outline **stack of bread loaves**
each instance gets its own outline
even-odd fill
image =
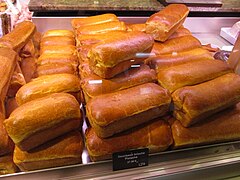
[[[81,84],[86,102],[86,112],[91,126],[86,131],[86,146],[90,156],[93,161],[110,158],[113,152],[144,147],[148,147],[151,152],[162,151],[166,149],[171,145],[172,141],[170,126],[159,117],[164,116],[168,112],[171,99],[167,90],[154,83],[156,79],[155,71],[143,64],[144,60],[149,56],[154,42],[152,36],[140,31],[130,31],[124,23],[119,21],[115,15],[111,14],[105,14],[103,15],[95,16],[82,19],[72,19],[72,25],[75,30],[76,34],[79,57],[79,71],[81,78]]]
[[[239,105],[235,105],[240,101],[240,76],[234,73],[227,63],[219,60],[214,60],[209,51],[203,49],[199,41],[191,35],[187,35],[183,33],[175,34],[181,27],[174,33],[173,30],[179,27],[179,23],[184,19],[187,14],[187,8],[183,5],[170,5],[162,11],[151,16],[146,23],[146,32],[152,34],[155,40],[160,42],[155,42],[153,51],[157,56],[148,58],[146,62],[157,71],[157,78],[160,85],[168,90],[171,94],[174,106],[173,115],[177,120],[172,123],[172,131],[175,148],[186,146],[238,139],[240,138],[239,128],[240,130]],[[170,13],[172,16],[165,16]],[[178,11],[173,10],[178,8]]]
[[[36,70],[38,78],[34,78],[19,89],[16,94],[16,101],[18,106],[3,123],[8,134],[11,138],[15,145],[13,156],[13,160],[20,170],[25,171],[59,166],[80,163],[83,147],[83,142],[80,130],[83,122],[79,104],[80,83],[77,75],[76,77],[76,70],[72,73],[62,72],[63,66],[72,66],[72,61],[76,68],[77,66],[76,62],[75,44],[73,33],[68,30],[52,30],[46,32],[41,40],[40,47],[40,59],[35,61],[39,65]],[[71,34],[71,38],[65,40],[59,36],[67,37],[66,34]],[[65,48],[65,46],[70,40],[74,43]],[[53,66],[58,63],[62,65],[58,71],[58,66]],[[62,40],[57,42],[56,39]],[[60,44],[53,44],[60,42]]]

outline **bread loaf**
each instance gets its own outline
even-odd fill
[[[163,43],[159,42],[155,42],[152,49],[152,53],[153,53],[156,55],[168,54],[177,53],[183,51],[191,50],[192,49],[197,48],[201,48],[201,44],[199,40],[191,35],[185,35],[187,36],[183,36],[176,38],[170,39],[166,41]]]
[[[66,93],[55,93],[44,97],[33,100],[20,106],[12,112],[9,118],[4,121],[4,124],[8,134],[17,146],[22,150],[27,151],[47,142],[48,141],[68,132],[78,128],[82,122],[82,116],[80,111],[79,104],[75,98],[71,95]]]
[[[182,26],[178,28],[172,35],[168,37],[168,41],[170,39],[172,39],[184,36],[189,35],[191,35],[190,29],[189,31],[188,29],[183,27],[184,26]]]
[[[138,31],[145,32],[146,30],[146,24],[145,23],[142,23],[138,24],[131,24],[127,25],[128,29],[128,31]]]
[[[124,22],[116,21],[109,21],[111,22],[107,22],[98,24],[82,26],[81,25],[78,29],[77,27],[76,33],[79,34],[92,34],[105,33],[111,31],[126,31],[127,29],[127,28]]]
[[[174,142],[174,148],[190,147],[199,145],[216,143],[219,142],[231,141],[240,139],[240,131],[239,133],[240,125],[240,104],[238,103],[235,107],[231,107],[212,116],[208,118],[203,122],[197,124],[190,127],[186,128],[177,120],[171,125]]]
[[[32,57],[26,57],[28,58],[23,58],[21,61],[20,65],[22,73],[26,82],[27,83],[31,81],[34,77],[34,74],[36,70],[36,58]]]
[[[5,104],[6,114],[6,118],[8,118],[13,111],[18,107],[15,97],[11,97],[10,99],[9,96],[6,100]]]
[[[75,38],[74,32],[70,30],[60,29],[51,29],[53,30],[49,30],[45,32],[42,36],[42,38],[45,38],[51,36],[65,36],[73,38]]]
[[[73,28],[75,29],[82,26],[91,25],[99,24],[109,22],[115,21],[119,21],[116,15],[115,14],[107,13],[105,14],[104,14],[93,16],[88,17],[84,18],[76,18],[72,19],[71,23]]]
[[[36,72],[36,77],[47,75],[56,74],[64,74],[62,73],[77,75],[77,69],[74,68],[71,64],[55,63],[48,63],[50,64],[45,64],[37,67]]]
[[[146,83],[144,84],[127,89],[107,94],[97,96],[89,101],[86,106],[87,116],[89,120],[91,125],[99,137],[105,138],[113,135],[141,124],[149,121],[160,116],[165,115],[168,111],[171,100],[170,96],[167,90],[153,83]]]
[[[47,45],[49,46],[44,46],[40,48],[40,55],[45,54],[67,54],[75,56],[77,54],[76,47],[73,45]]]
[[[168,39],[168,37],[172,35],[183,23],[188,15],[189,11],[188,7],[186,5],[182,4],[171,4],[166,7],[162,10],[150,16],[146,22],[146,33],[151,34],[154,38],[154,39],[158,41],[162,41],[162,42]]]
[[[35,57],[35,49],[34,44],[32,39],[30,39],[26,44],[25,46],[24,44],[24,46],[21,50],[19,54],[19,56],[23,58],[30,57]]]
[[[52,45],[50,46],[58,45],[56,46],[63,45],[73,45],[74,47],[75,43],[75,39],[73,37],[65,36],[48,36],[43,38],[42,37],[40,45],[41,47],[46,46]]]
[[[185,86],[194,85],[213,79],[214,79],[225,74],[233,72],[231,68],[224,62],[219,60],[198,60],[200,61],[195,61],[186,63],[181,65],[174,66],[167,68],[163,69],[159,71],[157,77],[158,77],[158,81],[161,86],[169,90],[172,94],[175,90]]]
[[[112,153],[124,151],[132,149],[143,148],[149,148],[150,153],[162,151],[166,150],[172,143],[172,138],[170,126],[164,121],[160,119],[153,120],[154,121],[139,127],[130,130],[124,133],[105,139],[99,138],[93,128],[88,128],[86,132],[86,146],[89,154],[92,161],[104,160],[105,159],[111,159]]]
[[[114,38],[110,38],[102,42],[92,46],[91,50],[88,53],[89,61],[91,69],[99,76],[105,78],[110,78],[117,74],[122,72],[127,69],[130,68],[133,63],[144,60],[142,59],[137,60],[138,56],[142,53],[149,53],[151,50],[153,44],[153,40],[151,36],[141,32],[127,32]],[[119,63],[127,63],[125,64],[120,66]],[[132,62],[133,58],[137,61]],[[114,67],[116,72],[112,71]],[[120,67],[116,67],[117,64]],[[113,72],[106,72],[111,71]]]
[[[195,49],[179,52],[169,53],[171,54],[158,55],[154,57],[150,57],[144,61],[150,66],[150,67],[154,69],[158,72],[160,72],[162,69],[178,65],[197,60],[205,60],[209,59],[213,60],[214,59],[212,55],[206,50],[201,48],[195,48]]]
[[[47,75],[36,78],[32,81],[28,83],[20,88],[16,95],[16,99],[19,106],[29,101],[45,96],[49,94],[61,92],[76,93],[80,92],[80,84],[79,79],[75,75],[69,74],[53,74],[51,75]]]
[[[81,83],[82,90],[84,91],[85,96],[85,100],[88,101],[89,99],[99,95],[117,91],[125,89],[142,84],[150,82],[155,82],[156,80],[156,75],[154,71],[150,69],[147,65],[142,64],[137,67],[132,68],[110,79],[105,79],[101,78],[98,76],[93,74],[89,74],[89,76],[85,78],[82,78]]]
[[[188,127],[200,121],[204,121],[209,116],[233,105],[240,101],[240,76],[233,73],[229,73],[209,81],[193,86],[188,86],[181,88],[177,90],[172,94],[172,98],[174,103],[174,116],[181,122],[184,127]]]
[[[20,23],[11,31],[11,32],[3,36],[0,40],[0,46],[2,47],[4,47],[2,46],[11,48],[17,52],[19,52],[23,47],[33,36],[36,31],[36,27],[35,24],[29,21],[24,21]]]
[[[72,131],[72,132],[66,134],[53,140],[46,143],[32,150],[28,151],[23,151],[16,146],[14,152],[14,163],[18,166],[20,170],[24,171],[28,171],[47,168],[69,165],[80,163],[82,162],[82,158],[81,157],[83,149],[83,141],[80,132],[76,131]]]

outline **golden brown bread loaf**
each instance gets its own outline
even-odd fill
[[[4,121],[4,124],[8,134],[17,146],[21,149],[27,151],[36,147],[48,141],[68,132],[78,128],[82,122],[82,116],[80,111],[79,104],[73,95],[65,93],[55,93],[44,97],[33,100],[20,106],[12,112],[9,118]]]
[[[26,57],[28,58],[23,58],[21,61],[20,65],[22,73],[26,82],[27,83],[31,81],[34,77],[34,74],[36,70],[36,58],[34,57]]]
[[[122,31],[118,30],[120,31],[112,30],[114,31],[104,32],[106,33],[90,34],[77,34],[76,40],[77,42],[77,46],[88,45],[92,45],[103,41],[110,38],[111,37],[119,36],[120,35],[126,33],[126,31]]]
[[[47,75],[56,74],[64,74],[62,73],[77,75],[77,69],[74,68],[71,64],[55,63],[48,63],[50,64],[46,64],[38,66],[35,73],[36,73],[36,77]]]
[[[35,24],[29,21],[24,21],[20,23],[19,23],[11,32],[5,35],[1,38],[0,39],[0,44],[1,48],[3,46],[7,47],[6,46],[11,48],[17,52],[31,39],[36,31],[36,27]]]
[[[183,27],[184,26],[182,26],[178,28],[172,35],[168,37],[168,40],[171,39],[180,37],[188,35],[191,35],[190,29],[189,31],[188,29]]]
[[[183,36],[176,38],[170,39],[166,41],[163,43],[159,42],[155,42],[153,46],[152,53],[154,53],[156,55],[169,54],[177,52],[185,51],[190,50],[196,48],[200,48],[201,46],[201,44],[199,40],[191,35],[185,35],[187,36]]]
[[[192,126],[188,128],[185,128],[178,120],[174,121],[175,122],[171,125],[174,142],[174,148],[189,147],[199,145],[208,144],[233,140],[239,140],[240,138],[240,131],[239,133],[240,125],[240,103],[238,103],[235,107],[231,107],[212,116],[208,118],[203,122]]]
[[[170,36],[182,25],[186,18],[189,12],[189,10],[187,6],[183,4],[171,4],[166,7],[162,10],[150,16],[146,22],[146,33],[151,34],[154,38],[155,40],[164,42],[163,41],[167,40],[169,36]]]
[[[47,75],[36,78],[19,89],[16,95],[16,99],[19,106],[29,101],[54,93],[60,92],[77,93],[80,91],[80,82],[77,76],[70,74],[54,74],[50,75]]]
[[[124,22],[120,21],[109,21],[111,22],[107,22],[98,24],[91,25],[81,26],[76,30],[76,34],[92,34],[105,33],[111,31],[126,31],[127,29],[127,28]]]
[[[88,128],[86,131],[86,146],[89,154],[92,161],[97,161],[106,159],[110,159],[112,157],[112,153],[124,151],[132,149],[143,148],[149,148],[150,153],[162,151],[166,150],[172,143],[172,138],[170,126],[164,121],[160,119],[155,119],[154,121],[139,127],[130,130],[124,133],[105,139],[99,138],[93,128]]]
[[[72,27],[75,29],[82,26],[98,24],[114,21],[119,21],[116,15],[115,14],[107,13],[105,14],[104,14],[93,16],[88,17],[84,18],[75,18],[71,20]]]
[[[4,155],[6,156],[1,156],[0,159],[0,175],[12,174],[17,172],[18,170],[17,166],[14,164],[13,160],[13,156],[11,155]]]
[[[211,115],[231,106],[239,102],[240,100],[240,76],[233,73],[229,73],[209,81],[193,86],[188,86],[181,88],[177,90],[172,94],[172,98],[174,103],[174,116],[181,122],[184,127],[188,127],[194,124],[199,121],[204,121],[204,119]]]
[[[150,35],[137,31],[133,32],[129,32],[123,33],[116,37],[112,37],[94,45],[92,47],[88,54],[90,66],[94,73],[101,77],[106,78],[110,78],[117,74],[122,72],[127,69],[131,67],[132,64],[137,63],[144,60],[144,58],[141,59],[137,57],[143,53],[148,53],[151,51],[153,43],[153,39]],[[121,65],[118,63],[122,63]],[[135,61],[132,60],[135,59]]]
[[[45,38],[51,36],[65,36],[73,38],[75,38],[74,32],[70,30],[60,29],[51,29],[53,30],[49,30],[45,32],[42,36],[42,38]]]
[[[22,86],[26,84],[26,82],[20,67],[19,62],[17,62],[15,67],[13,75],[12,75],[9,87],[7,94],[8,97],[14,97],[17,92]]]
[[[73,45],[74,47],[75,43],[75,39],[73,37],[65,36],[49,36],[42,38],[40,43],[40,47],[52,45],[50,46],[58,45],[56,46],[63,45]]]
[[[96,132],[97,136],[104,138],[109,137],[115,134],[149,121],[153,119],[166,114],[168,110],[171,100],[170,96],[167,90],[154,83],[146,83],[141,85],[130,88],[123,90],[111,93],[97,96],[89,101],[86,106],[87,116],[89,120],[91,125]]]
[[[94,97],[98,95],[104,94],[121,90],[125,89],[142,84],[150,82],[155,82],[156,80],[156,76],[155,71],[151,69],[146,65],[142,64],[137,67],[132,68],[110,79],[104,79],[94,74],[89,74],[89,76],[81,79],[81,87],[83,91],[85,96],[85,100],[88,102],[89,99]]]
[[[1,49],[0,47],[0,65],[1,69],[0,74],[0,102],[4,102],[7,92],[9,88],[10,83],[12,75],[13,75],[14,71],[17,61],[17,54],[11,49],[2,47]]]
[[[80,79],[84,79],[89,77],[95,74],[93,72],[90,68],[89,63],[80,63],[79,67],[78,65]],[[100,78],[100,77],[96,75],[96,76]]]
[[[65,54],[42,54],[37,60],[37,62],[36,60],[37,65],[42,65],[51,63],[55,63],[70,64],[75,68],[78,66],[78,59],[77,55]]]
[[[12,152],[14,148],[14,145],[11,139],[9,138],[7,133],[3,125],[4,118],[1,114],[0,117],[0,156],[2,156],[8,154]],[[1,167],[0,169],[1,171]]]
[[[170,91],[170,93],[174,92],[175,90],[185,86],[194,85],[213,79],[214,79],[225,74],[233,72],[231,68],[228,65],[228,64],[220,60],[198,60],[200,61],[195,61],[186,63],[181,65],[174,66],[160,70],[157,75],[159,84]]]
[[[48,46],[44,46],[40,48],[40,55],[45,54],[67,54],[75,56],[77,54],[76,47],[73,45],[50,45]]]
[[[207,50],[200,48],[195,48],[195,49],[179,52],[175,52],[170,54],[158,55],[154,57],[149,57],[149,58],[145,60],[146,64],[147,64],[152,68],[156,70],[156,72],[158,72],[165,68],[166,68],[182,64],[193,61],[198,60],[205,60],[209,59],[213,60],[214,59],[210,52],[207,51]]]
[[[49,168],[68,165],[80,163],[82,162],[82,158],[81,157],[83,149],[83,141],[80,132],[76,131],[73,131],[46,143],[32,150],[28,151],[23,151],[16,146],[14,152],[14,163],[18,166],[20,170],[24,171],[28,171],[40,169]]]

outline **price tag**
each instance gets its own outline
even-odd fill
[[[125,169],[134,168],[138,167],[147,166],[148,164],[148,158],[149,150],[148,148],[144,148],[144,149],[131,150],[129,151],[119,152],[113,153],[112,157],[113,161],[113,171]]]

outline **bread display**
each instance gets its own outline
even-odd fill
[[[149,148],[150,153],[163,151],[167,149],[172,143],[172,138],[170,126],[164,121],[160,119],[157,119],[152,122],[128,131],[124,133],[105,139],[99,138],[93,128],[88,128],[86,131],[86,146],[89,154],[92,161],[97,161],[106,159],[110,159],[112,157],[112,153],[117,152],[140,148]]]
[[[152,68],[156,70],[156,72],[158,72],[165,68],[166,68],[190,62],[197,60],[205,60],[209,59],[213,60],[214,59],[210,52],[202,48],[196,48],[190,50],[172,53],[170,54],[158,55],[153,57],[149,57],[149,58],[145,60],[146,64],[147,64]]]
[[[238,103],[235,107],[231,107],[227,109],[220,113],[214,115],[206,119],[205,122],[199,123],[188,128],[184,127],[178,120],[174,121],[175,122],[171,125],[174,142],[174,148],[190,147],[198,145],[208,144],[233,140],[239,140],[240,138],[240,131],[239,133],[240,125],[240,103]]]
[[[78,93],[80,90],[80,83],[79,79],[75,75],[69,74],[54,74],[50,75],[47,75],[36,78],[30,82],[21,87],[18,91],[16,95],[16,99],[19,106],[29,101],[48,95],[54,93],[63,92],[74,93]]]
[[[123,131],[129,129],[138,125],[149,121],[160,116],[165,115],[168,111],[171,100],[170,96],[167,90],[153,83],[147,83],[127,89],[107,94],[97,96],[89,101],[86,106],[87,116],[89,119],[91,125],[99,137],[106,138]]]
[[[83,146],[83,141],[80,132],[76,131],[73,131],[69,133],[59,137],[51,141],[32,150],[28,151],[23,151],[16,146],[14,151],[14,155],[13,157],[14,163],[18,166],[20,170],[24,171],[28,171],[40,169],[56,167],[61,166],[74,164],[81,163],[82,161],[81,154],[82,156]]]
[[[169,90],[172,94],[175,90],[185,86],[194,85],[213,79],[214,79],[225,74],[233,72],[231,68],[225,62],[218,60],[198,60],[200,61],[195,61],[186,63],[184,64],[171,67],[164,69],[158,72],[158,81],[161,86]]]
[[[127,28],[124,22],[118,21],[109,21],[111,22],[107,22],[98,24],[91,25],[81,26],[78,28],[77,28],[76,32],[79,34],[92,34],[105,33],[111,31],[126,31],[127,29]]]
[[[77,28],[82,26],[91,25],[99,24],[109,22],[115,21],[119,21],[116,15],[115,14],[107,13],[105,14],[104,14],[93,16],[88,17],[84,18],[75,18],[71,20],[72,27],[76,29]]]
[[[7,155],[3,156],[0,156],[0,175],[4,175],[9,174],[16,173],[18,170],[17,166],[14,164],[12,155]]]
[[[133,63],[138,63],[137,57],[138,59],[138,54],[143,53],[149,53],[151,50],[153,44],[153,40],[151,36],[141,32],[127,32],[118,36],[113,38],[113,37],[106,40],[97,44],[92,46],[91,50],[87,53],[90,60],[90,66],[94,73],[95,73],[101,77],[106,78],[111,78],[117,74],[122,72],[127,69],[130,68]],[[116,72],[111,71],[113,67]],[[134,59],[137,61],[130,61]],[[120,67],[119,63],[122,63]]]
[[[44,97],[33,100],[20,106],[12,112],[9,118],[4,121],[4,124],[8,134],[17,146],[22,150],[27,151],[36,147],[46,142],[70,131],[79,128],[82,120],[82,116],[80,111],[79,104],[75,98],[71,95],[66,93],[55,93]]]
[[[24,21],[20,23],[11,31],[11,32],[5,35],[1,38],[0,37],[0,42],[1,46],[3,46],[11,48],[17,52],[19,52],[22,48],[33,36],[36,31],[36,27],[35,24],[29,21]]]
[[[151,69],[146,65],[142,64],[137,67],[132,68],[118,75],[111,79],[104,79],[99,77],[99,76],[92,74],[85,78],[82,78],[81,86],[83,91],[84,92],[86,101],[90,100],[89,99],[99,95],[117,91],[125,89],[142,84],[150,82],[155,82],[156,80],[156,76],[155,71]]]
[[[151,34],[154,38],[155,40],[164,42],[165,41],[182,25],[186,18],[189,12],[189,10],[187,6],[183,4],[171,4],[166,7],[162,10],[154,14],[149,17],[146,23],[146,33]]]
[[[155,42],[153,46],[152,53],[156,54],[154,55],[170,54],[174,52],[178,53],[178,52],[190,50],[196,48],[201,48],[201,44],[199,40],[193,36],[191,35],[187,35],[185,36],[181,36],[176,38],[170,39],[168,40],[163,43],[159,42]]]
[[[240,76],[233,73],[229,73],[224,75],[203,83],[193,86],[187,86],[179,89],[175,91],[172,95],[174,106],[174,116],[181,122],[184,127],[188,127],[200,121],[204,121],[205,118],[237,103],[240,101]]]

